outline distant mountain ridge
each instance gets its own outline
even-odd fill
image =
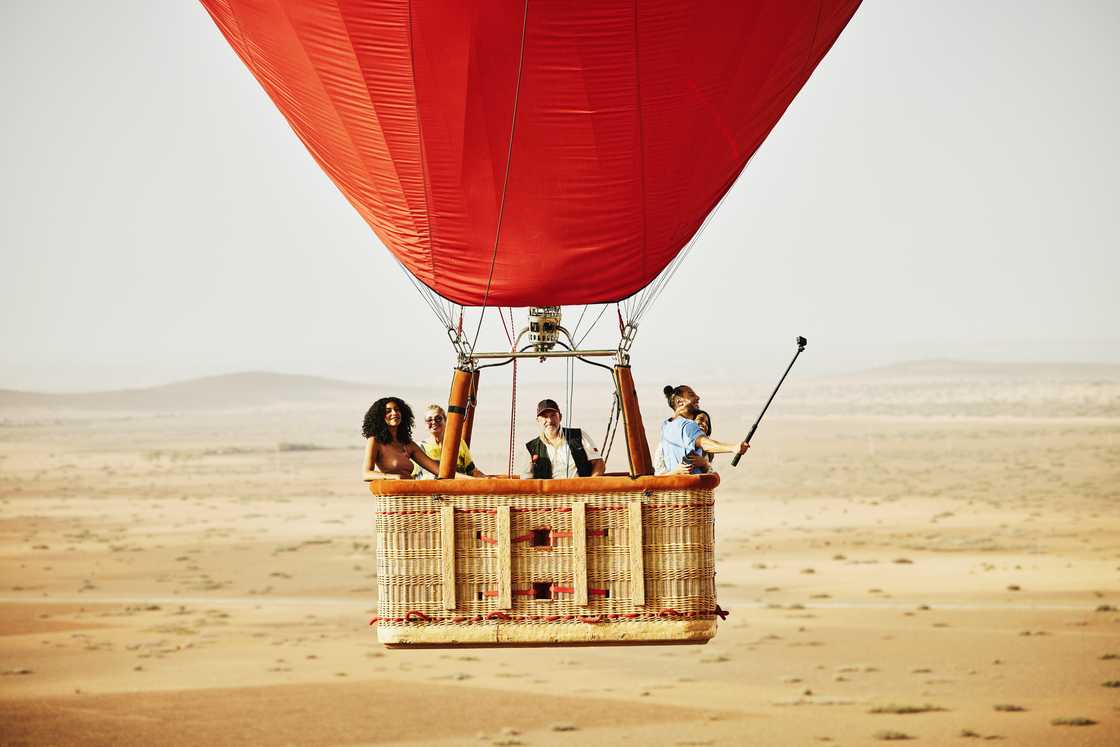
[[[910,378],[988,378],[992,377],[1021,379],[1040,378],[1079,381],[1096,378],[1120,379],[1120,364],[1091,362],[999,362],[947,359],[930,359],[905,361],[853,372],[839,378],[858,377]]]
[[[1112,415],[1120,411],[1120,365],[1103,363],[1009,363],[956,360],[914,360],[846,374],[790,379],[776,405],[778,411],[851,414],[866,413],[895,414],[916,411],[950,414],[1026,414]],[[440,400],[445,389],[442,381],[415,381],[408,385],[377,383],[365,384],[314,376],[257,371],[204,377],[151,387],[76,393],[52,393],[0,390],[0,419],[67,415],[125,413],[150,414],[226,411],[308,405],[337,405],[363,412],[375,398],[393,393],[414,404]],[[764,401],[772,386],[772,382],[733,386],[735,402],[749,391],[751,403]],[[711,401],[721,401],[718,382],[701,382]]]
[[[242,372],[186,380],[158,386],[117,390],[74,393],[48,393],[11,390],[0,390],[0,410],[35,409],[68,409],[106,411],[199,410],[232,409],[273,405],[282,403],[335,401],[368,397],[374,390],[373,386],[313,376],[264,372]]]

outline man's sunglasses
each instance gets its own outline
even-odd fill
[[[437,415],[437,416],[425,418],[425,422],[430,425],[445,422],[445,417],[441,415]]]

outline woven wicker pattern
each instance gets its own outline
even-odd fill
[[[710,619],[715,615],[713,493],[710,489],[672,490],[534,495],[454,495],[376,496],[376,552],[379,600],[378,622],[394,626],[528,625],[543,626],[588,622],[644,622],[690,618]],[[454,506],[456,608],[444,608],[441,568],[441,507]],[[575,604],[572,525],[573,504],[585,504],[587,607]],[[499,592],[498,506],[509,506],[511,607],[501,609]],[[633,502],[641,502],[644,578],[631,578],[629,506]],[[633,603],[636,585],[644,583],[645,605]]]

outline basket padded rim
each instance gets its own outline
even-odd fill
[[[537,479],[495,478],[420,480],[379,479],[369,481],[371,494],[381,496],[431,495],[528,495],[629,493],[641,491],[713,490],[720,484],[719,474],[708,473],[697,475],[644,476],[635,478],[610,476],[545,480]]]

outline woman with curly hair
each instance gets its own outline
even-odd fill
[[[367,441],[363,466],[363,478],[367,481],[378,479],[411,479],[414,461],[433,474],[438,474],[439,465],[424,452],[412,439],[411,435],[414,418],[411,408],[398,397],[385,397],[374,402],[365,415],[362,432]]]

